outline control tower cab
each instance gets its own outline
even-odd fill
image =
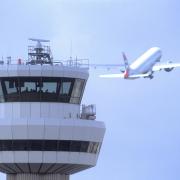
[[[36,39],[29,39],[38,43],[34,46],[29,46],[28,55],[28,59],[25,63],[20,59],[15,63],[5,62],[0,64],[0,171],[7,174],[7,180],[69,180],[69,175],[76,173],[96,165],[105,132],[105,127],[104,123],[96,120],[95,105],[81,106],[81,101],[88,77],[88,67],[83,67],[83,60],[71,60],[64,62],[58,62],[54,63],[49,46],[43,46],[41,42],[46,43],[50,41]]]

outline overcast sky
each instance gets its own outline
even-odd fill
[[[162,49],[163,53],[162,61],[180,61],[180,1],[176,0],[104,0],[79,0],[75,1],[71,0],[1,0],[0,11],[0,57],[11,56],[15,58],[27,59],[27,52],[28,38],[31,37],[47,39],[51,40],[52,51],[54,55],[54,59],[66,59],[71,55],[83,58],[89,58],[91,63],[113,63],[117,64],[122,62],[121,51],[125,51],[130,62],[131,62],[149,48],[154,46],[158,46]],[[100,155],[99,160],[96,167],[77,174],[72,176],[70,180],[97,180],[101,179],[124,180],[180,180],[180,109],[179,105],[180,99],[180,69],[176,69],[170,73],[162,72],[158,72],[153,80],[145,79],[130,81],[118,79],[101,79],[97,77],[101,73],[111,73],[115,71],[98,70],[90,69],[90,76],[82,103],[89,104],[93,103],[97,105],[97,121],[105,121],[107,129]],[[5,180],[5,176],[2,173],[0,179]],[[70,50],[72,41],[72,54]]]

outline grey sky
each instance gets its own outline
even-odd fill
[[[122,63],[121,50],[126,52],[130,62],[150,47],[155,46],[161,47],[163,54],[162,61],[180,61],[180,23],[179,19],[180,15],[180,2],[176,0],[141,0],[137,1],[133,0],[119,0],[114,1],[106,0],[71,1],[51,0],[1,0],[0,13],[1,30],[0,37],[0,56],[27,57],[27,38],[32,37],[50,39],[53,52],[55,59],[64,59],[70,56],[70,43],[72,40],[72,52],[73,56],[89,58],[91,63]],[[97,74],[109,72],[105,70],[91,70],[89,81],[87,85],[83,103],[95,103],[97,106],[97,120],[105,121],[107,130],[98,163],[96,167],[72,176],[71,179],[76,180],[84,179],[89,180],[109,179],[136,180],[180,180],[180,173],[179,169],[180,165],[180,110],[179,106],[180,96],[180,68],[169,73],[164,72],[156,73],[154,80],[143,79],[132,81],[128,81],[117,79],[99,79]],[[5,176],[1,175],[0,179],[4,180]]]

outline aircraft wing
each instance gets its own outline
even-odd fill
[[[99,69],[109,69],[107,70],[112,69],[117,69],[121,71],[122,72],[126,71],[125,70],[125,69],[124,65],[120,64],[88,64],[89,67],[96,69],[98,68]]]
[[[123,73],[121,74],[109,74],[101,75],[98,77],[105,78],[123,78],[124,80],[124,74]],[[144,74],[137,74],[128,76],[127,79],[132,79],[141,78],[145,77],[143,78],[148,77],[151,75],[148,73]]]
[[[128,76],[129,79],[141,78],[145,78],[150,76],[150,74],[148,73],[144,74],[137,74]]]
[[[173,68],[180,67],[180,63],[163,63],[165,64],[161,63],[163,64],[158,64],[154,66],[153,65],[152,71],[159,71],[163,69],[169,69]]]
[[[124,78],[124,74],[122,73],[120,74],[109,74],[101,75],[98,77],[105,78]]]

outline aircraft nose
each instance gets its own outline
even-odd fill
[[[151,49],[157,52],[159,52],[157,51],[161,52],[161,49],[158,47],[152,47]]]

